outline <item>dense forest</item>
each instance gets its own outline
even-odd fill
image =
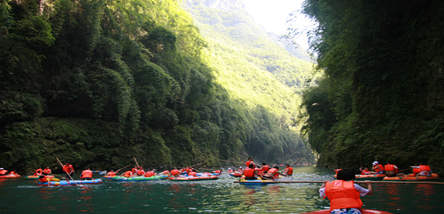
[[[307,119],[304,130],[313,149],[320,155],[319,165],[330,167],[351,167],[368,166],[372,161],[377,160],[384,163],[389,162],[396,164],[403,169],[419,163],[430,164],[433,170],[444,172],[444,30],[444,4],[439,1],[410,1],[403,4],[398,1],[370,1],[362,0],[350,1],[306,0],[304,4],[304,12],[319,23],[312,36],[312,48],[318,55],[318,68],[325,73],[325,77],[317,86],[305,91],[303,98],[303,104],[307,110]]]
[[[312,163],[313,155],[295,132],[274,113],[260,104],[252,108],[242,100],[233,98],[214,78],[216,63],[212,64],[205,49],[209,45],[200,34],[191,17],[175,0],[129,0],[123,1],[101,0],[9,0],[0,2],[0,167],[24,171],[46,166],[57,167],[55,156],[80,168],[88,167],[106,169],[123,167],[132,161],[135,156],[144,167],[201,166],[212,166],[236,163],[252,155],[256,160],[270,162],[293,161],[297,163]]]

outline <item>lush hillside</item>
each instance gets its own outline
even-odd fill
[[[186,8],[191,13],[204,37],[208,42],[208,61],[212,62],[216,71],[215,78],[223,87],[227,89],[231,96],[244,100],[251,106],[260,105],[277,115],[289,125],[294,123],[298,114],[301,98],[300,93],[302,89],[313,83],[313,64],[295,57],[284,48],[285,40],[278,42],[277,36],[266,32],[255,23],[245,10],[242,1],[238,0],[225,1],[209,0],[193,1],[185,1]],[[294,49],[294,53],[303,51]]]
[[[209,56],[214,52],[202,51],[207,43],[200,35],[191,18],[174,0],[150,1],[138,0],[118,1],[96,0],[49,0],[45,1],[23,0],[9,0],[0,2],[0,103],[0,166],[24,171],[43,166],[56,167],[55,156],[75,164],[77,167],[114,168],[128,165],[134,155],[142,165],[148,167],[193,165],[198,166],[220,165],[245,159],[250,154],[263,161],[295,161],[299,163],[309,163],[312,159],[311,153],[302,142],[287,126],[283,126],[279,117],[259,105],[247,108],[244,102],[233,98],[218,82],[215,73],[219,64]]]
[[[304,104],[307,109],[308,117],[305,129],[309,137],[310,144],[320,155],[319,164],[323,166],[336,167],[357,167],[368,164],[375,160],[394,163],[403,168],[419,163],[430,164],[435,171],[444,171],[444,92],[443,50],[444,42],[444,3],[436,1],[418,1],[403,4],[399,2],[365,1],[323,1],[305,0],[305,12],[319,22],[319,27],[315,30],[317,40],[312,44],[314,49],[319,54],[318,67],[326,72],[326,77],[320,84],[304,93]]]

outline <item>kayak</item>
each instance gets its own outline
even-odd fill
[[[43,182],[45,183],[39,182],[38,184],[42,186],[68,186],[81,185],[85,185],[100,184],[104,182],[100,179],[94,179],[92,180],[67,180],[55,181]]]
[[[158,175],[150,177],[138,176],[132,177],[116,176],[109,178],[116,181],[127,182],[147,181],[154,180],[158,180],[165,179],[169,176],[161,175]]]
[[[213,180],[218,179],[218,176],[212,175],[208,175],[204,176],[188,176],[172,177],[167,178],[172,181],[191,181],[208,180]]]
[[[20,178],[21,176],[19,174],[15,173],[14,174],[8,173],[10,174],[0,176],[0,179],[11,179]]]
[[[25,179],[37,179],[41,176],[35,175],[28,175],[30,176],[25,176]],[[46,175],[47,178],[55,178],[55,176],[53,175]]]
[[[362,214],[392,214],[392,213],[384,211],[375,210],[367,209],[363,209]],[[322,210],[309,212],[303,213],[301,214],[328,214],[330,213],[329,209],[325,209],[327,210]]]
[[[439,179],[439,175],[436,173],[432,173],[431,176],[416,176],[412,174],[405,175],[392,177],[386,177],[382,180],[389,181],[410,181],[427,180],[434,180]]]
[[[233,177],[241,177],[242,175],[242,173],[238,172],[235,172],[228,174]]]
[[[372,174],[364,175],[358,174],[356,175],[355,176],[355,180],[367,180],[374,181],[381,180],[385,177],[387,176],[384,174]]]
[[[277,183],[276,181],[272,180],[264,180],[258,179],[252,180],[240,179],[239,182],[239,184],[248,185],[265,185],[270,184]]]

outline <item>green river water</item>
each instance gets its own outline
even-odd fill
[[[109,181],[99,185],[62,187],[41,187],[36,185],[36,181],[19,179],[15,180],[0,180],[0,214],[51,213],[69,214],[80,213],[299,213],[328,208],[329,204],[327,200],[319,198],[318,190],[321,184],[274,184],[263,186],[249,187],[234,183],[234,179],[224,173],[219,180],[209,181],[187,182],[156,181],[128,183],[120,183]],[[364,208],[388,211],[394,213],[444,213],[444,185],[416,184],[374,184],[374,194],[362,198],[364,203]],[[332,172],[309,167],[295,168],[294,180],[333,180]]]

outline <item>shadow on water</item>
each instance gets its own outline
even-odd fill
[[[246,186],[233,183],[235,179],[225,174],[219,180],[211,181],[187,182],[158,181],[127,183],[123,183],[108,181],[103,184],[88,186],[54,187],[42,187],[35,185],[35,181],[19,180],[0,181],[0,213],[73,213],[207,213],[211,212],[226,213],[297,213],[328,208],[329,202],[320,198],[318,191],[320,184],[275,184],[264,186]],[[444,185],[410,184],[379,184],[373,186],[375,191],[373,195],[362,198],[366,208],[389,211],[395,213],[441,213],[444,207],[442,202]],[[294,169],[295,175],[290,179],[297,180],[313,180],[320,181],[333,179],[333,173],[329,170],[306,167]]]

